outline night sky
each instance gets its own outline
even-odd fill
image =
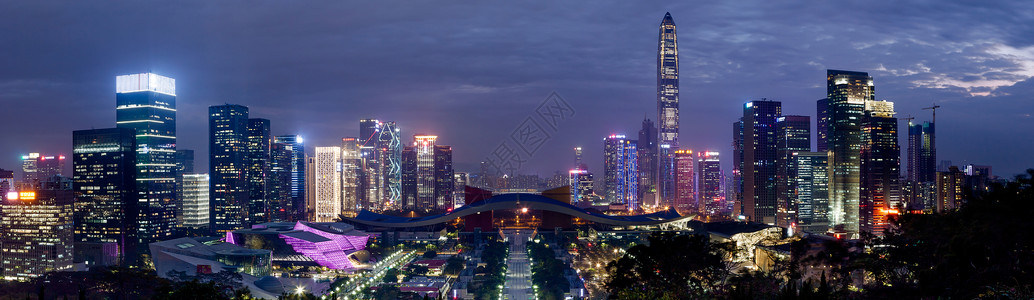
[[[438,134],[440,144],[452,145],[458,171],[471,171],[554,90],[577,111],[573,119],[565,120],[521,172],[545,176],[572,167],[572,146],[583,146],[591,171],[602,173],[602,138],[614,132],[636,137],[643,117],[656,118],[656,59],[658,27],[665,12],[671,12],[678,27],[681,71],[681,144],[695,150],[721,150],[724,169],[731,167],[732,124],[740,115],[743,102],[760,98],[783,101],[783,113],[815,116],[815,100],[825,97],[825,69],[866,71],[875,78],[877,99],[894,101],[899,117],[914,116],[918,122],[930,120],[930,111],[920,109],[938,103],[938,160],[993,165],[993,174],[1010,177],[1034,165],[1034,8],[1034,1],[839,1],[805,1],[791,6],[780,1],[694,1],[699,3],[666,4],[631,1],[540,2],[404,1],[309,2],[281,1],[69,1],[65,2],[5,1],[0,5],[0,168],[20,170],[20,156],[29,152],[70,154],[72,130],[115,127],[114,76],[150,71],[177,79],[178,149],[196,149],[198,170],[207,170],[207,106],[229,103],[249,106],[252,118],[270,118],[274,134],[301,134],[309,146],[338,146],[341,137],[358,135],[358,119],[369,117],[398,122],[408,143],[415,133]],[[899,130],[904,154],[907,130]]]

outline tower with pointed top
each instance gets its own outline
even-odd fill
[[[656,181],[658,197],[665,203],[670,205],[675,197],[674,160],[674,153],[678,148],[679,115],[678,111],[679,107],[678,54],[676,27],[670,13],[666,13],[659,27],[659,32],[657,70],[657,82],[658,116],[657,121],[659,138],[657,142],[658,152],[658,176]]]

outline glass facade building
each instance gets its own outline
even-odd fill
[[[74,233],[75,242],[97,244],[112,243],[117,246],[116,260],[126,262],[122,257],[127,253],[137,253],[137,242],[135,238],[138,214],[136,187],[136,141],[135,130],[127,128],[110,128],[108,129],[80,130],[73,132],[73,178],[74,194],[76,199],[74,218],[75,222]]]
[[[742,170],[742,201],[743,215],[751,221],[769,224],[775,224],[777,207],[777,178],[779,155],[779,139],[777,127],[777,120],[781,115],[781,101],[751,101],[744,104],[742,122],[743,151]]]
[[[679,78],[678,45],[676,26],[670,14],[666,13],[659,27],[657,67],[658,127],[659,138],[657,142],[658,154],[657,196],[667,205],[671,204],[675,198],[675,178],[674,151],[679,148]]]
[[[240,105],[227,104],[209,107],[209,136],[210,204],[210,226],[213,231],[223,233],[245,227],[249,222],[248,217],[249,203],[248,160],[248,144],[249,128],[248,108]]]
[[[784,227],[790,226],[796,222],[797,212],[797,206],[794,200],[795,183],[792,179],[793,155],[798,152],[811,152],[811,134],[810,117],[790,115],[777,118],[777,139],[779,154],[777,165],[777,210],[776,225]]]
[[[284,144],[285,150],[290,152],[291,157],[290,170],[290,185],[291,205],[294,210],[292,212],[294,220],[304,219],[306,214],[305,210],[306,208],[306,155],[303,137],[296,135],[283,135],[274,137],[274,142]]]
[[[3,208],[0,215],[0,252],[3,280],[27,280],[44,275],[49,272],[70,270],[73,265],[73,224],[74,198],[70,180],[56,175],[41,182],[41,187],[36,189],[9,191],[3,200]]]
[[[891,217],[898,215],[901,208],[899,179],[900,175],[900,149],[898,143],[898,124],[894,109],[893,103],[886,101],[867,101],[861,127],[862,141],[860,157],[861,162],[860,183],[860,230],[882,236],[888,228]]]
[[[269,189],[271,184],[270,169],[271,145],[272,139],[270,121],[266,119],[254,118],[248,120],[247,149],[247,176],[249,197],[248,212],[248,225],[269,222],[269,206],[270,200]]]
[[[208,228],[210,220],[210,207],[209,189],[210,178],[208,174],[183,174],[183,221],[182,226],[189,228]]]
[[[625,203],[630,210],[639,210],[638,187],[637,141],[626,139],[624,135],[612,135],[604,139],[604,197],[606,201],[613,203]]]
[[[693,150],[683,149],[675,150],[676,188],[676,199],[674,208],[681,214],[688,215],[698,213],[699,209],[696,192],[696,174],[693,167],[696,163]]]
[[[116,127],[135,130],[136,142],[136,188],[139,212],[135,228],[139,245],[170,238],[176,222],[175,192],[176,170],[176,98],[175,79],[151,73],[116,76]]]
[[[698,174],[698,202],[700,206],[700,213],[706,217],[717,217],[727,213],[725,200],[722,194],[722,172],[720,164],[719,152],[713,151],[705,151],[698,154],[698,166],[697,170]]]
[[[861,122],[866,101],[875,101],[874,85],[873,78],[866,73],[862,72],[835,70],[827,70],[827,96],[828,102],[827,129],[827,146],[830,153],[829,162],[831,175],[829,179],[830,199],[830,226],[837,227],[839,232],[854,238],[858,237],[860,221],[860,157],[862,140],[861,131]]]
[[[802,231],[818,233],[824,233],[829,229],[828,166],[827,152],[798,152],[794,157],[794,178],[796,185],[796,192],[795,201],[797,205],[797,227]]]

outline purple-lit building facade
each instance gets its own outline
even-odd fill
[[[267,223],[255,225],[251,228],[238,230],[227,233],[226,242],[246,247],[252,244],[252,240],[257,240],[268,249],[272,249],[275,263],[283,263],[299,265],[317,265],[333,269],[350,269],[355,268],[353,260],[349,258],[353,253],[364,250],[370,235],[364,232],[355,230],[353,226],[341,223],[331,223],[284,222],[280,223]],[[305,259],[298,260],[299,256]]]

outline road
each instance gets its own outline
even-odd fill
[[[526,300],[535,298],[532,289],[531,272],[527,250],[525,244],[527,242],[528,236],[532,234],[532,230],[508,230],[504,232],[510,243],[510,248],[507,263],[507,267],[506,280],[504,286],[505,299],[516,300]]]

